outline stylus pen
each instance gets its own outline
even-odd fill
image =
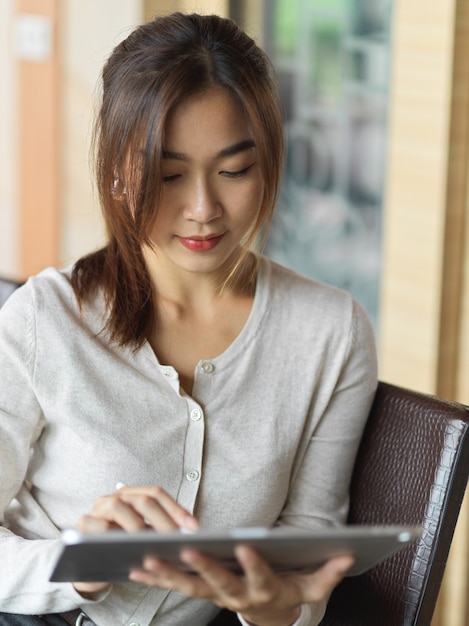
[[[196,532],[197,531],[193,530],[183,527],[179,527],[179,531],[184,534],[192,534]],[[115,486],[115,490],[120,490],[126,486],[125,484],[121,482],[117,482]],[[148,521],[144,520],[147,525],[149,525]]]

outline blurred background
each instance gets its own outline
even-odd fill
[[[49,265],[63,266],[102,244],[104,235],[93,187],[88,154],[99,73],[109,52],[133,27],[157,14],[176,10],[215,13],[233,18],[266,49],[277,70],[288,149],[283,189],[265,253],[294,269],[351,291],[371,316],[378,339],[380,379],[469,404],[469,226],[467,217],[469,161],[469,3],[458,0],[271,0],[0,0],[0,276],[21,280]],[[433,626],[467,626],[469,622],[469,504],[466,500],[460,518]]]

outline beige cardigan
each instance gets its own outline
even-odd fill
[[[376,363],[373,333],[367,316],[349,294],[303,277],[261,257],[255,300],[249,319],[239,336],[223,354],[197,366],[192,398],[180,392],[177,372],[159,363],[148,343],[136,353],[113,346],[102,332],[104,307],[100,296],[80,316],[70,283],[70,270],[47,269],[15,292],[0,311],[0,474],[0,612],[35,613],[61,612],[81,606],[99,626],[206,624],[218,611],[213,605],[159,589],[149,589],[132,583],[115,585],[101,602],[84,602],[69,584],[48,583],[48,575],[59,550],[59,530],[74,526],[81,515],[90,510],[97,497],[114,491],[117,481],[130,485],[160,484],[182,504],[195,512],[205,528],[286,524],[306,527],[343,524],[347,513],[349,480],[355,454],[376,386]]]

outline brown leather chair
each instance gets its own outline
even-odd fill
[[[423,531],[421,539],[361,576],[345,578],[333,593],[321,626],[430,626],[455,527],[469,476],[469,409],[461,405],[380,382],[357,457],[351,487],[350,524],[385,525],[401,524],[422,525]],[[233,615],[225,611],[218,615],[212,625],[223,626],[234,624]]]
[[[332,595],[321,626],[430,626],[459,512],[468,481],[469,469],[469,409],[461,405],[380,382],[358,455],[352,482],[349,524],[419,524],[424,530],[420,540],[361,576],[345,578]]]

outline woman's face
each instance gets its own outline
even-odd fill
[[[163,184],[162,197],[151,233],[151,239],[155,252],[155,262],[187,272],[220,273],[239,257],[242,242],[256,221],[263,198],[263,184],[257,150],[247,116],[225,90],[215,89],[182,103],[171,113],[166,126],[162,164]]]

